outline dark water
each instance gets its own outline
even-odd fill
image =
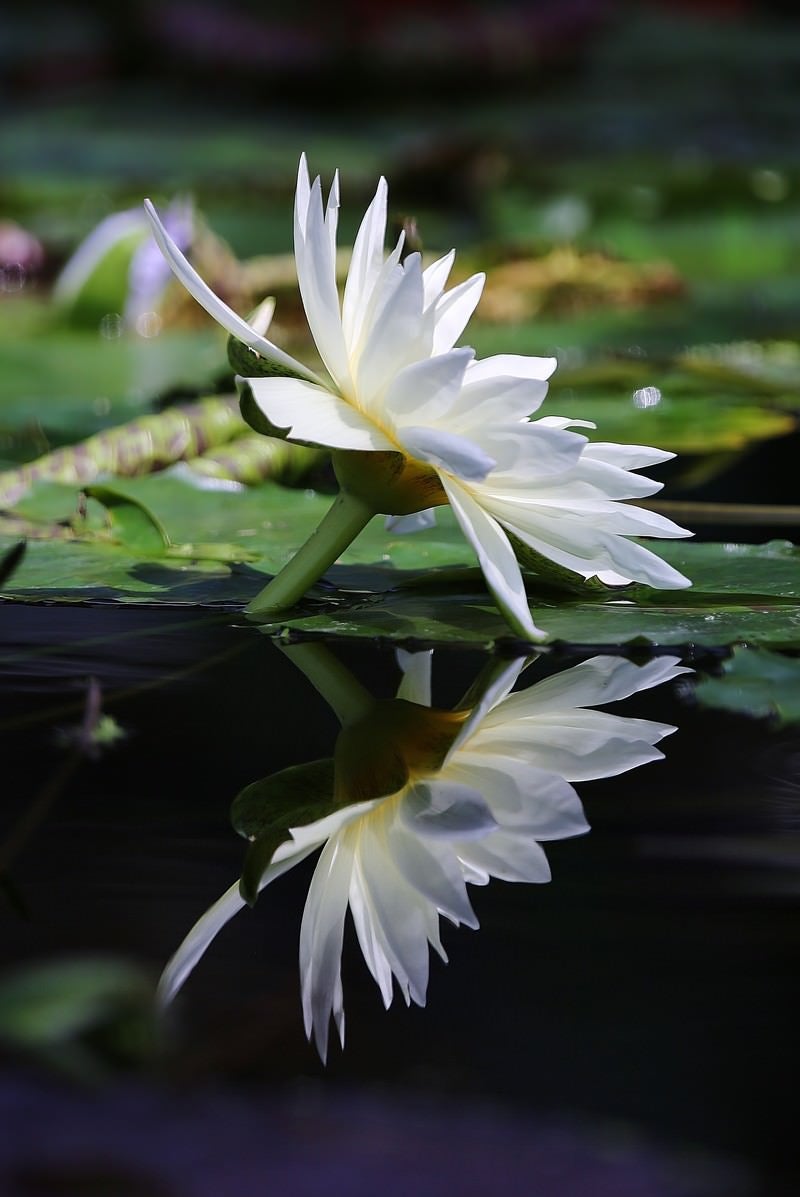
[[[219,934],[151,1040],[100,1033],[83,1036],[83,1061],[6,1038],[0,1087],[6,1133],[0,1137],[0,1194],[349,1192],[608,1194],[766,1194],[795,1192],[800,828],[800,741],[794,732],[701,709],[693,700],[691,683],[681,678],[609,707],[616,714],[677,724],[680,730],[661,744],[667,758],[613,778],[577,783],[592,832],[546,845],[554,880],[543,886],[500,882],[469,889],[481,930],[442,926],[449,965],[433,960],[425,1010],[396,1001],[385,1012],[349,925],[343,950],[347,1048],[332,1047],[324,1069],[302,1030],[297,959],[300,916],[314,865],[313,857],[273,884]],[[244,785],[288,766],[331,755],[338,725],[332,712],[286,656],[257,632],[219,617],[141,612],[134,623],[111,610],[1,608],[4,793],[1,854],[6,872],[0,940],[6,977],[22,964],[98,954],[133,961],[154,981],[195,920],[239,875],[245,845],[229,825],[230,801]],[[401,677],[393,653],[378,646],[337,646],[336,655],[375,697],[391,698]],[[72,734],[84,715],[89,677],[126,735],[90,760]],[[434,705],[455,704],[484,663],[478,654],[434,653]],[[576,663],[562,660],[533,665],[535,677]],[[37,1127],[50,1127],[44,1156]]]

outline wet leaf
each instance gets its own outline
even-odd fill
[[[752,443],[788,434],[797,426],[793,414],[756,404],[698,395],[670,395],[660,388],[650,388],[654,402],[650,406],[643,388],[614,397],[604,394],[580,392],[577,398],[562,393],[555,396],[541,409],[544,414],[574,414],[596,423],[596,430],[584,430],[590,440],[652,445],[679,454],[706,454],[736,451]]]
[[[85,489],[87,496],[101,503],[110,514],[114,536],[126,547],[139,555],[161,557],[170,546],[170,539],[161,521],[142,501],[108,486],[92,486]]]
[[[4,585],[11,577],[24,556],[26,549],[26,541],[21,540],[6,550],[0,558],[0,586]]]
[[[331,758],[290,767],[246,786],[234,800],[231,809],[231,820],[237,832],[252,841],[245,857],[240,884],[241,895],[251,906],[256,900],[262,876],[270,864],[277,848],[290,837],[290,828],[307,825],[329,814],[334,809],[334,763]]]

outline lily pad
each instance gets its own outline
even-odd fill
[[[22,446],[28,458],[46,450],[51,445],[77,440],[146,411],[155,398],[177,387],[196,393],[225,371],[224,341],[215,330],[192,332],[164,332],[149,339],[132,334],[104,336],[101,332],[55,330],[44,325],[22,337],[1,337],[3,367],[0,373],[0,432],[37,434],[35,446]],[[115,333],[113,322],[106,331]]]
[[[641,387],[618,398],[582,392],[578,401],[561,392],[541,410],[546,414],[558,412],[565,414],[580,409],[581,417],[596,422],[597,429],[585,431],[591,440],[653,445],[680,454],[703,454],[736,451],[752,443],[788,434],[796,427],[796,419],[791,413],[749,403],[697,395],[670,395],[660,387]]]
[[[176,477],[161,475],[115,483],[114,495],[143,505],[168,530],[172,541],[192,546],[179,559],[125,543],[69,538],[54,540],[29,539],[27,553],[0,593],[7,601],[59,603],[114,603],[241,610],[306,539],[330,506],[330,498],[311,491],[292,491],[273,484],[232,492],[199,491]],[[528,578],[530,598],[537,622],[556,640],[593,645],[630,644],[723,646],[745,641],[782,648],[800,645],[800,550],[782,540],[763,545],[674,542],[650,543],[665,559],[694,580],[687,591],[658,591],[635,587],[557,602],[533,575]],[[484,587],[473,558],[449,511],[439,510],[435,529],[405,538],[388,532],[376,517],[299,608],[264,626],[273,635],[319,635],[439,644],[467,644],[488,649],[510,638],[509,630]],[[46,495],[47,518],[55,518],[54,497],[62,491],[66,521],[75,510],[75,490],[49,486]],[[0,552],[18,542],[19,530],[0,538]],[[215,544],[225,549],[221,559],[213,559]],[[237,552],[253,564],[232,559]],[[36,510],[36,490],[29,510]]]

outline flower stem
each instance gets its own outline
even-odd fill
[[[375,513],[372,507],[345,491],[341,491],[332,506],[311,536],[288,563],[245,609],[249,615],[263,616],[276,614],[293,606],[336,560],[366,525]]]

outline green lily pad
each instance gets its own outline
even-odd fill
[[[762,649],[737,647],[729,660],[722,665],[722,676],[704,678],[695,688],[695,695],[700,705],[748,715],[757,718],[770,718],[779,725],[800,722],[800,659],[781,655]]]
[[[162,474],[115,484],[114,493],[144,505],[185,549],[180,559],[111,541],[29,538],[27,553],[0,592],[0,597],[16,602],[149,604],[170,607],[191,606],[240,610],[260,591],[266,578],[285,564],[328,510],[331,499],[312,491],[292,491],[273,484],[233,492],[196,490],[179,478]],[[637,587],[557,601],[533,575],[528,580],[534,618],[554,639],[579,644],[627,644],[639,640],[652,644],[721,646],[743,641],[779,647],[800,646],[800,550],[783,540],[761,545],[650,542],[652,548],[694,581],[690,591],[660,591]],[[403,537],[385,531],[383,520],[376,517],[299,608],[264,626],[274,635],[318,635],[473,645],[485,648],[510,638],[509,630],[484,587],[470,550],[447,509],[438,511],[436,529]],[[62,494],[64,519],[75,513],[75,489],[50,486],[46,491],[48,519],[55,518],[54,499]],[[18,528],[0,538],[0,553],[18,543]],[[225,548],[219,560],[207,551],[216,544]],[[27,510],[36,510],[38,491],[33,491]]]
[[[0,337],[3,365],[0,375],[0,432],[22,441],[20,456],[30,458],[53,446],[75,441],[147,411],[153,399],[177,387],[197,393],[225,371],[224,338],[213,329],[195,332],[164,332],[149,339],[131,334],[109,337],[93,331],[49,329],[44,321],[25,334]],[[30,443],[24,444],[26,432]]]
[[[651,445],[680,454],[702,454],[737,451],[752,443],[788,434],[794,430],[797,421],[791,413],[753,404],[697,395],[670,395],[659,384],[658,388],[640,388],[617,398],[581,392],[579,399],[572,399],[563,393],[556,395],[542,410],[544,414],[566,414],[580,410],[581,417],[595,422],[598,427],[585,433],[592,440]]]

